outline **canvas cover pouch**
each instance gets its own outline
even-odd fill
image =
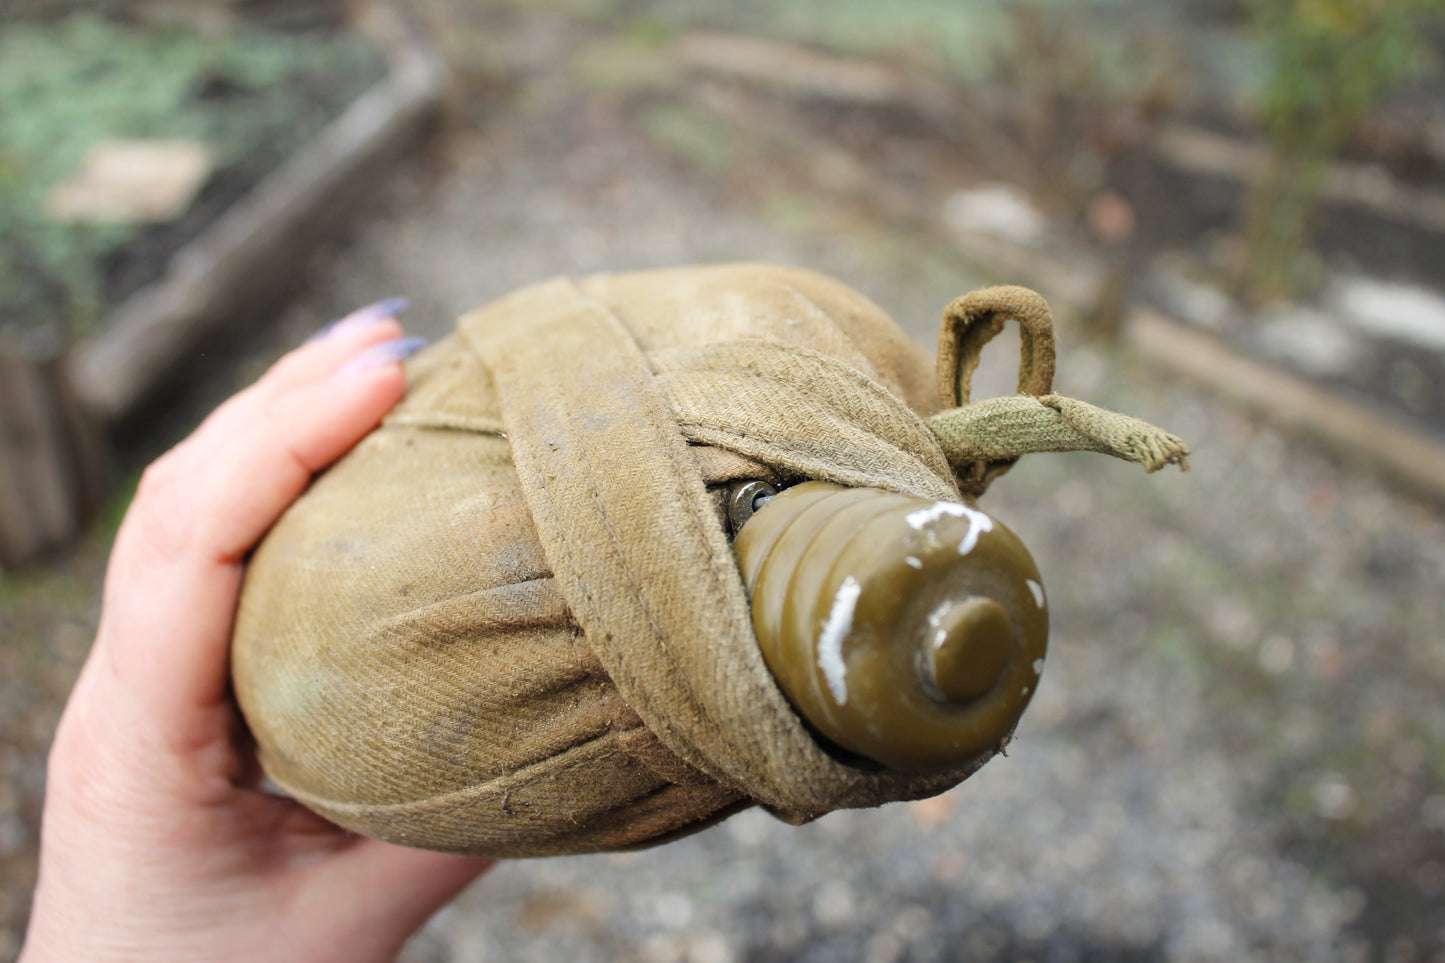
[[[934,795],[967,777],[980,763],[924,774],[850,765],[822,747],[777,687],[760,653],[724,520],[721,489],[738,478],[762,478],[780,486],[806,479],[968,502],[1026,451],[1094,448],[1154,466],[1182,460],[1183,444],[1143,423],[1049,395],[1054,353],[1043,299],[1013,287],[949,307],[938,368],[876,305],[814,272],[757,265],[730,265],[552,280],[520,291],[462,318],[455,333],[410,361],[408,395],[377,430],[314,482],[259,546],[248,569],[233,641],[233,685],[268,776],[289,794],[342,827],[397,843],[460,853],[515,857],[611,850],[666,841],[758,803],[790,822],[805,822],[831,810]],[[968,405],[968,382],[980,348],[1010,317],[1026,326],[1019,397]]]

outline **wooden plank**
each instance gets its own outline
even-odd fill
[[[1435,501],[1445,502],[1445,440],[1428,431],[1324,389],[1303,378],[1234,351],[1209,334],[1179,323],[1148,309],[1131,312],[1123,328],[1129,341],[1154,361],[1237,400],[1285,430],[1311,438],[1347,458],[1373,467],[1410,491]]]
[[[1436,231],[1445,231],[1445,195],[1438,191],[1412,187],[1397,180],[1383,166],[1336,161],[1330,164],[1324,187],[1325,197],[1331,201],[1358,205],[1384,217]],[[1266,147],[1189,126],[1175,125],[1162,130],[1152,146],[1161,159],[1178,168],[1241,182],[1255,181],[1270,161]]]
[[[842,59],[798,44],[755,37],[706,31],[692,31],[683,35],[674,45],[675,55],[688,67],[785,88],[801,94],[862,104],[890,106],[906,100],[912,94],[897,70],[873,61]]]
[[[11,567],[28,562],[71,541],[81,530],[98,503],[104,488],[107,464],[99,434],[69,391],[62,358],[9,351],[0,353],[0,567]]]
[[[107,320],[100,333],[76,347],[73,369],[74,385],[87,407],[109,422],[130,414],[207,336],[246,314],[248,308],[275,301],[296,278],[295,265],[345,210],[347,200],[406,145],[441,101],[449,73],[438,55],[408,31],[397,28],[396,35],[404,38],[387,79],[366,92],[307,146],[265,180],[252,193],[174,257],[163,277],[132,295]]]
[[[1233,350],[1213,335],[1179,322],[1152,308],[1127,308],[1120,328],[1125,339],[1153,361],[1242,404],[1290,434],[1311,440],[1367,470],[1374,470],[1403,489],[1431,501],[1445,503],[1445,438],[1386,412],[1328,390],[1303,377]],[[1109,277],[1099,260],[1078,249],[1069,257],[1023,249],[996,238],[954,237],[955,242],[966,255],[1002,275],[1037,288],[1048,297],[1058,319],[1078,320],[1094,314]]]

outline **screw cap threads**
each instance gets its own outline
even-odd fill
[[[959,502],[936,502],[873,489],[852,489],[808,481],[771,497],[740,530],[733,545],[751,602],[755,631],[770,669],[797,712],[830,744],[880,765],[904,771],[936,771],[993,755],[1012,733],[1037,686],[1046,648],[1048,618],[1039,571],[1015,534],[978,509]]]

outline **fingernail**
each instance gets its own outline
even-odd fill
[[[329,324],[311,336],[307,342],[321,340],[342,331],[363,327],[388,318],[395,318],[409,306],[409,300],[404,297],[395,297],[371,304]]]
[[[337,373],[344,375],[356,374],[389,364],[403,361],[421,350],[427,343],[426,339],[418,337],[402,337],[373,345],[355,356],[339,369]]]

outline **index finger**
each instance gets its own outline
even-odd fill
[[[226,697],[227,651],[244,556],[307,485],[312,476],[357,443],[403,395],[405,382],[401,364],[387,362],[352,372],[321,371],[312,379],[277,392],[251,390],[229,401],[224,416],[214,418],[147,470],[117,538],[108,572],[97,654],[119,698],[135,709],[128,723],[164,737],[169,732],[197,736],[196,728],[213,722],[213,708]]]

